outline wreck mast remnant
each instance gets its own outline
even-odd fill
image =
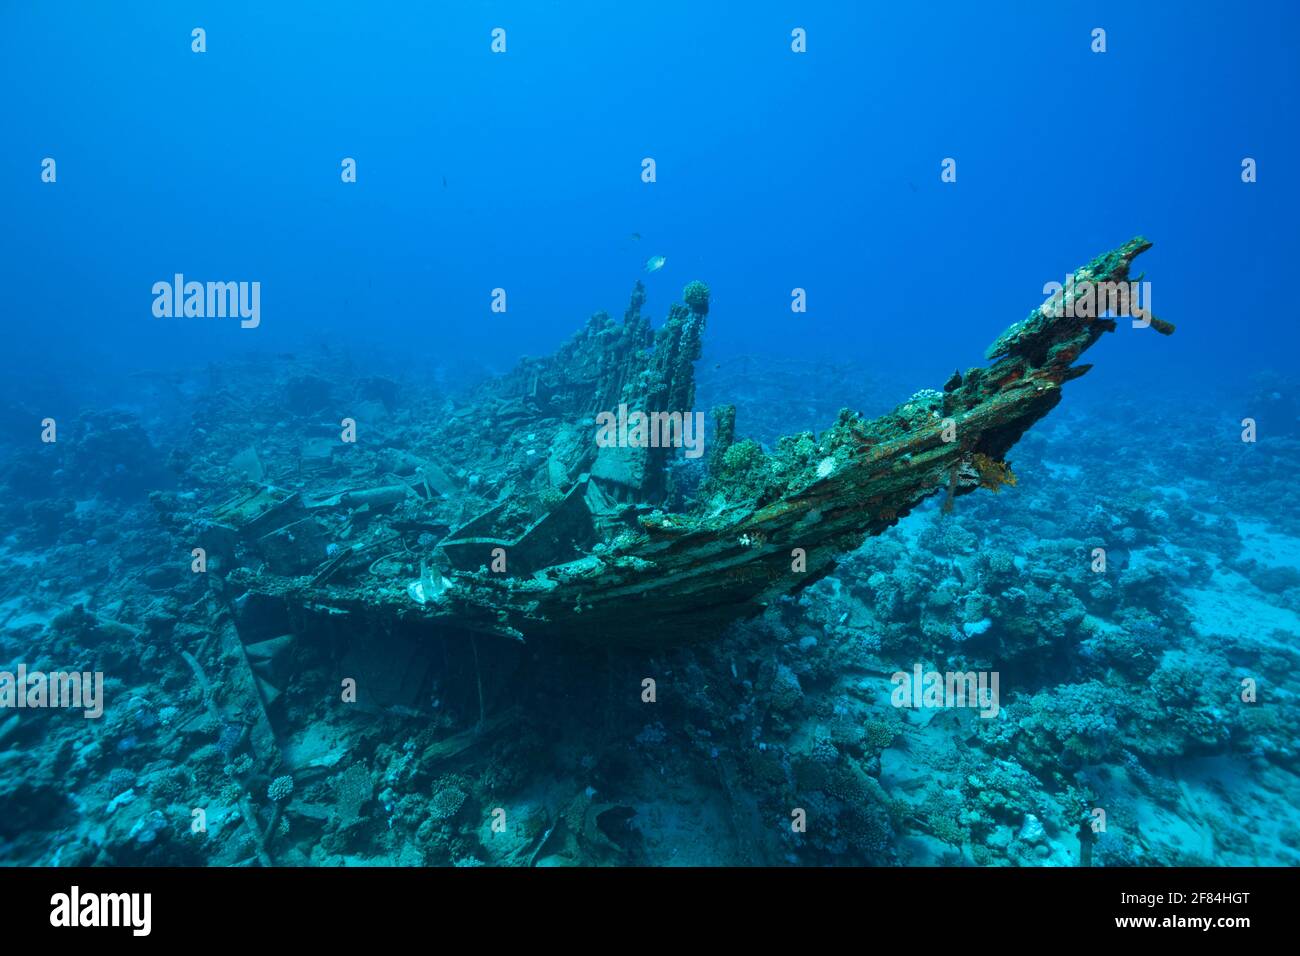
[[[891,526],[926,498],[940,492],[955,497],[1014,481],[1004,457],[1024,433],[1061,400],[1061,385],[1089,371],[1077,359],[1117,323],[1111,318],[1078,315],[1062,292],[1001,335],[985,354],[990,363],[950,377],[943,391],[923,391],[875,421],[845,410],[826,432],[783,437],[770,452],[752,441],[734,440],[735,409],[716,410],[719,436],[708,457],[708,474],[692,501],[673,482],[669,448],[596,447],[589,422],[594,413],[624,404],[649,411],[690,409],[694,400],[693,368],[708,310],[707,288],[695,284],[656,333],[640,313],[645,294],[639,283],[621,326],[601,312],[551,359],[527,359],[512,373],[486,385],[438,437],[437,448],[468,451],[485,416],[494,441],[506,449],[520,437],[549,453],[502,466],[505,476],[490,495],[481,491],[482,511],[427,545],[421,557],[440,569],[444,586],[418,603],[409,596],[410,579],[360,561],[342,564],[333,556],[328,576],[317,568],[278,574],[239,568],[230,575],[233,584],[310,614],[348,615],[353,622],[425,621],[451,629],[521,638],[550,637],[604,645],[659,647],[709,638],[735,619],[757,614],[779,596],[800,590],[832,571],[840,557]],[[475,494],[468,485],[448,496],[396,502],[369,521],[369,535],[390,537],[410,524],[414,508],[428,527],[449,507],[446,499]],[[1152,245],[1140,236],[1075,272],[1076,282],[1126,282],[1133,259]],[[260,515],[255,524],[259,540],[274,534]],[[1151,316],[1150,328],[1167,335],[1174,327]],[[508,573],[492,568],[496,548]]]

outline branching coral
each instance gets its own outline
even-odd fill
[[[433,797],[430,803],[430,815],[432,819],[443,821],[450,820],[460,811],[468,797],[463,779],[453,775],[447,775],[435,781],[433,788]]]
[[[687,284],[683,291],[683,299],[691,311],[699,315],[708,315],[710,290],[706,283],[696,280]]]
[[[286,775],[278,777],[271,781],[268,787],[267,792],[268,799],[276,803],[286,800],[294,792],[294,784],[292,778]]]

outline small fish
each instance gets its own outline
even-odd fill
[[[630,236],[632,241],[640,241],[642,238],[641,234],[637,232],[633,232]]]
[[[662,255],[656,255],[647,260],[645,267],[645,272],[650,273],[656,272],[664,266],[666,262],[666,257]]]

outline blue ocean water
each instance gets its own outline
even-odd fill
[[[1150,269],[1161,311],[1190,319],[1176,341],[1121,347],[1098,374],[1119,382],[1136,370],[1174,382],[1253,369],[1295,342],[1285,322],[1258,328],[1279,305],[1294,247],[1295,185],[1284,164],[1294,148],[1296,81],[1287,46],[1297,15],[1292,3],[1261,3],[1247,17],[1227,4],[1187,3],[1175,15],[1162,5],[936,3],[922,16],[905,6],[757,3],[745,7],[664,3],[632,11],[612,4],[530,5],[320,4],[312,14],[258,4],[68,5],[57,19],[41,4],[10,4],[5,11],[6,130],[4,262],[27,281],[7,283],[14,344],[39,350],[54,335],[87,349],[120,345],[163,364],[231,349],[292,348],[311,338],[353,347],[388,337],[452,356],[549,352],[578,318],[621,302],[649,255],[669,257],[648,291],[660,313],[690,278],[709,280],[720,306],[709,334],[712,348],[900,358],[933,376],[978,357],[991,333],[1041,301],[1041,285],[1137,233],[1158,243]],[[152,320],[148,286],[176,272],[262,280],[268,320],[257,336]],[[510,289],[508,314],[484,322],[491,288]],[[809,289],[809,312],[795,324],[788,303],[793,286]],[[39,161],[49,155],[59,161],[59,189],[43,189]],[[192,54],[188,37],[201,20],[210,40],[206,54]],[[341,158],[358,160],[356,188],[340,188]],[[490,30],[508,26],[508,53],[492,54]],[[808,30],[808,53],[791,54],[791,28]],[[1259,161],[1259,182],[1241,183],[1242,158]],[[958,160],[958,183],[939,181],[943,158]],[[656,159],[658,182],[641,182],[641,159]],[[1105,54],[1090,52],[1095,27],[1107,30]]]
[[[0,378],[3,502],[0,664],[104,669],[108,710],[102,730],[66,729],[77,769],[57,786],[50,715],[0,714],[0,745],[43,771],[1,770],[0,859],[12,863],[684,863],[861,864],[1295,863],[1300,857],[1294,668],[1300,628],[1300,526],[1292,506],[1300,443],[1300,335],[1288,312],[1297,252],[1295,4],[686,3],[532,4],[7,3],[0,11],[0,255],[7,320]],[[646,317],[659,329],[691,280],[710,286],[697,408],[737,404],[736,430],[772,451],[780,434],[829,428],[844,405],[874,416],[984,360],[984,349],[1078,267],[1140,234],[1155,243],[1136,264],[1171,338],[1123,321],[1086,358],[1097,365],[1008,457],[1018,481],[960,499],[950,521],[934,500],[845,558],[833,574],[725,638],[608,663],[560,650],[528,678],[510,650],[437,665],[406,703],[331,722],[312,683],[333,685],[366,634],[361,623],[328,629],[331,651],[313,659],[300,640],[322,627],[275,611],[238,636],[250,671],[235,674],[202,590],[169,576],[244,480],[290,490],[310,502],[420,474],[444,501],[463,492],[518,505],[531,464],[489,476],[470,447],[434,435],[480,380],[556,350],[598,311],[621,317],[635,283],[644,282]],[[964,732],[888,707],[888,675],[919,664],[1002,672],[1006,731],[983,729],[983,756],[952,756]],[[258,322],[157,314],[157,282],[258,282]],[[538,676],[587,675],[562,695],[573,725],[456,749],[462,736],[537,701]],[[475,516],[470,505],[401,524],[397,577],[435,588],[417,555]],[[313,471],[340,418],[362,406],[383,411],[382,440],[331,471]],[[481,407],[482,442],[546,454],[564,439]],[[525,821],[506,851],[476,835],[500,793]],[[567,799],[584,795],[604,843],[553,835]],[[369,514],[321,528],[320,562],[361,539]],[[637,707],[647,667],[677,699],[650,719]],[[251,686],[269,710],[265,723],[230,717]],[[927,790],[926,747],[962,774]],[[1097,806],[1116,823],[1091,842],[1073,830]],[[275,569],[240,545],[220,572]],[[196,805],[214,821],[206,845],[183,836]],[[236,572],[219,593],[256,607],[261,599]],[[243,834],[230,808],[252,793],[259,823]],[[1091,578],[1094,547],[1114,556],[1114,584]],[[698,792],[656,791],[662,761]],[[622,719],[608,716],[607,685],[632,687]],[[48,418],[61,430],[57,460],[41,436]],[[296,634],[292,663],[265,642]],[[790,831],[791,806],[807,810],[809,831]],[[403,462],[437,460],[438,477]]]

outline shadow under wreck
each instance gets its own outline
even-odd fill
[[[769,452],[755,442],[735,440],[735,407],[716,408],[706,472],[673,447],[625,447],[595,441],[598,417],[621,408],[690,415],[695,393],[694,369],[708,312],[708,288],[693,282],[657,332],[641,313],[645,293],[639,282],[621,325],[600,312],[552,357],[523,360],[509,375],[487,382],[406,448],[385,448],[368,481],[354,471],[341,489],[337,477],[307,475],[296,489],[258,483],[221,505],[193,515],[206,529],[202,545],[222,557],[228,593],[256,601],[281,623],[260,636],[299,630],[304,617],[344,624],[353,635],[428,627],[438,633],[494,634],[514,640],[567,639],[595,645],[657,648],[704,639],[831,572],[840,556],[889,527],[931,494],[959,495],[1015,481],[1004,457],[1028,428],[1060,402],[1062,385],[1092,367],[1075,361],[1116,322],[1075,305],[1084,283],[1128,283],[1131,261],[1152,245],[1139,236],[1075,272],[1075,282],[1001,335],[985,354],[990,364],[953,375],[941,391],[924,391],[875,421],[845,410],[825,433],[787,436]],[[263,695],[276,693],[271,669],[262,667]],[[1173,326],[1142,313],[1156,331],[1169,335]],[[254,671],[265,648],[253,644]]]

